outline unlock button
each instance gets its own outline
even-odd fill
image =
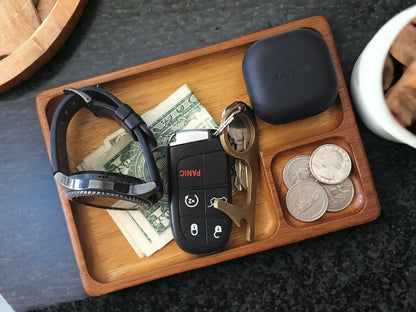
[[[213,233],[214,238],[219,239],[221,237],[222,233],[222,229],[221,225],[216,225],[214,229],[214,235]]]
[[[207,233],[208,243],[215,243],[217,244],[224,240],[228,240],[228,238],[230,234],[231,224],[231,220],[227,218],[210,218],[208,219],[207,220]]]

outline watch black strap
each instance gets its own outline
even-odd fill
[[[72,118],[80,109],[85,108],[89,109],[95,116],[114,119],[120,123],[132,136],[136,140],[140,143],[149,173],[150,180],[156,183],[162,193],[162,182],[152,153],[149,145],[156,145],[156,140],[153,134],[139,115],[135,113],[131,107],[123,103],[116,97],[109,92],[101,88],[92,86],[78,89],[72,88],[64,88],[65,97],[58,105],[54,114],[51,125],[51,158],[53,173],[60,172],[69,175],[69,170],[66,139],[68,126]]]

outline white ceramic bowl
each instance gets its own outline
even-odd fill
[[[351,91],[354,104],[359,115],[368,128],[376,134],[385,139],[406,144],[416,149],[416,135],[399,124],[390,112],[385,102],[384,94],[382,86],[382,73],[386,57],[394,40],[403,28],[412,20],[416,17],[416,4],[391,18],[387,23],[383,25],[367,45],[357,60],[352,71],[351,82]]]

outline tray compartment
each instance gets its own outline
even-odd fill
[[[357,161],[352,153],[352,148],[345,138],[337,136],[330,136],[330,137],[311,142],[303,145],[293,147],[283,150],[278,151],[272,159],[270,165],[275,190],[276,190],[276,200],[282,210],[282,214],[285,222],[289,225],[295,228],[302,228],[313,227],[317,225],[324,225],[325,223],[344,218],[359,213],[365,205],[366,200],[362,185],[361,179],[356,169],[357,167]],[[291,216],[287,209],[285,198],[288,190],[283,181],[283,169],[288,161],[293,157],[299,155],[311,155],[316,148],[324,144],[335,144],[344,148],[350,155],[352,163],[352,169],[349,177],[353,183],[355,191],[353,200],[347,208],[339,212],[328,212],[324,214],[324,216],[317,220],[312,222],[302,222]]]

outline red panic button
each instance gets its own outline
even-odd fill
[[[189,169],[191,170],[180,170],[179,172],[179,176],[182,177],[201,177],[201,169],[196,169],[198,170]]]
[[[177,174],[178,178],[178,182],[179,188],[187,188],[199,186],[203,186],[203,164],[201,155],[196,155],[181,159],[178,163]]]

